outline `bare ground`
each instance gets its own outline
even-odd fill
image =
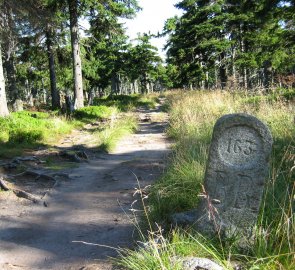
[[[26,270],[43,269],[82,269],[86,270],[103,269],[116,269],[108,258],[116,256],[118,247],[133,247],[135,242],[135,235],[131,205],[135,201],[134,192],[138,186],[137,179],[143,188],[152,183],[163,171],[165,158],[169,151],[169,143],[165,137],[164,130],[166,126],[165,115],[156,110],[148,112],[142,109],[138,117],[142,119],[138,133],[123,138],[113,153],[96,155],[93,151],[84,144],[84,148],[90,157],[89,161],[77,164],[69,163],[62,167],[65,174],[55,176],[54,180],[23,176],[18,177],[14,184],[16,188],[21,188],[38,196],[41,200],[46,202],[46,207],[42,204],[35,204],[25,199],[16,198],[12,192],[0,192],[0,269],[22,269]],[[59,147],[70,149],[87,141],[87,134],[82,129],[67,137],[60,143]],[[42,149],[32,154],[42,157],[47,150]],[[65,161],[55,156],[54,162],[60,165],[64,165]],[[43,165],[43,172],[51,173]],[[37,164],[29,164],[34,167],[41,166]]]

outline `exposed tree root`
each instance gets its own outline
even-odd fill
[[[3,178],[4,177],[0,177],[0,187],[5,191],[9,191],[11,190],[16,196],[20,198],[24,198],[33,202],[34,203],[41,203],[42,201],[40,199],[33,195],[25,191],[18,189],[9,188],[6,182]],[[43,205],[46,206],[47,206],[47,204],[44,200]]]
[[[75,162],[79,162],[79,163],[84,161],[88,162],[89,158],[85,151],[62,151],[60,152],[60,156],[61,156]]]
[[[15,195],[20,198],[24,198],[33,202],[34,203],[39,203],[42,201],[33,195],[29,193],[22,190],[14,189],[12,190]]]
[[[36,172],[38,171],[35,171],[27,170],[19,174],[13,176],[16,177],[26,175],[34,176],[35,177],[35,181],[36,181],[41,178],[43,178],[50,181],[55,181],[55,180],[54,176],[51,176],[47,174]]]
[[[7,185],[2,177],[0,177],[0,185],[1,189],[5,191],[9,191],[10,189]]]

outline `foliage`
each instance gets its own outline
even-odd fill
[[[275,83],[290,87],[284,80],[280,79],[280,75],[284,77],[294,73],[294,38],[291,42],[290,37],[294,37],[294,18],[291,14],[294,10],[294,1],[241,1],[238,5],[235,1],[225,0],[204,1],[200,0],[192,1],[182,0],[175,5],[184,12],[181,17],[168,19],[162,33],[168,35],[168,42],[166,46],[168,50],[168,63],[175,67],[174,87],[182,87],[223,88],[228,87],[234,90],[238,87],[247,89],[260,88],[269,89]]]

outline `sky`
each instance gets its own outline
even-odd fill
[[[127,29],[127,34],[131,40],[136,38],[138,33],[146,33],[151,32],[151,34],[156,34],[162,31],[166,20],[176,15],[180,15],[181,11],[175,8],[174,5],[180,0],[138,0],[139,5],[142,9],[142,11],[138,12],[135,19],[131,20],[126,20],[125,25]],[[165,36],[162,38],[153,38],[151,41],[152,45],[156,46],[159,50],[159,54],[164,58],[164,54],[166,53],[162,51],[166,40]]]

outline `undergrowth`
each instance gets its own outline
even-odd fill
[[[156,106],[158,94],[141,95],[137,94],[132,94],[134,95],[111,95],[107,97],[101,98],[95,98],[93,103],[97,106],[103,105],[108,106],[114,106],[118,108],[119,110],[123,112],[132,111],[141,106],[152,109]]]
[[[139,250],[124,250],[121,254],[120,263],[128,269],[181,269],[173,258],[184,256],[209,257],[227,269],[234,269],[229,262],[236,261],[246,269],[289,270],[295,270],[295,188],[294,184],[295,168],[295,131],[294,118],[295,112],[294,101],[279,97],[273,98],[255,97],[242,94],[232,94],[224,92],[209,92],[195,91],[193,92],[176,92],[167,95],[167,103],[166,107],[170,114],[170,125],[167,132],[176,141],[170,160],[170,164],[162,177],[152,186],[147,203],[148,219],[151,224],[160,224],[166,231],[160,234],[161,241],[155,240],[153,228],[149,228],[150,234],[144,239],[149,243],[147,248],[139,248]],[[204,178],[205,169],[213,127],[217,119],[223,115],[230,113],[246,113],[254,115],[268,125],[272,133],[274,141],[271,163],[270,175],[265,188],[265,192],[259,217],[255,229],[254,242],[242,250],[233,242],[207,239],[192,231],[169,231],[169,219],[173,213],[185,211],[196,207]],[[145,268],[145,262],[151,268]]]
[[[10,116],[4,118],[0,118],[0,142],[1,146],[0,155],[9,156],[13,156],[21,153],[24,148],[31,148],[36,146],[39,144],[52,141],[52,138],[59,138],[61,135],[69,133],[74,127],[73,123],[71,123],[60,117],[52,116],[48,113],[40,112],[35,112],[24,111],[20,112],[11,113]]]
[[[136,123],[135,118],[129,116],[124,119],[119,118],[120,112],[125,112],[133,110],[141,106],[152,108],[156,105],[157,95],[133,95],[129,96],[121,95],[116,96],[110,96],[106,98],[96,98],[93,106],[84,107],[73,112],[70,119],[60,115],[56,112],[41,112],[31,111],[13,112],[8,117],[0,118],[0,156],[5,157],[13,157],[17,155],[21,155],[24,150],[35,148],[41,145],[54,145],[63,135],[68,134],[75,128],[81,128],[86,124],[94,122],[99,125],[98,131],[94,134],[94,138],[97,142],[99,149],[106,151],[111,151],[119,139],[126,134],[133,132],[136,128]]]
[[[73,112],[73,116],[74,118],[84,122],[103,121],[111,118],[118,114],[118,110],[117,107],[101,105],[99,106],[90,106],[79,109]]]

